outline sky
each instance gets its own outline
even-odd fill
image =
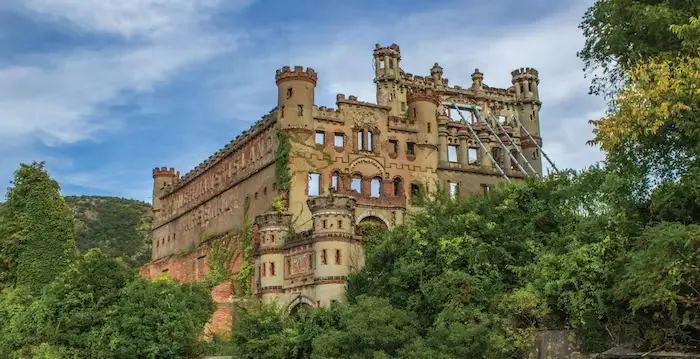
[[[584,144],[592,135],[588,120],[602,117],[606,107],[603,99],[588,94],[589,79],[584,77],[583,65],[576,55],[584,40],[578,25],[591,0],[564,1],[556,0],[443,1],[331,0],[95,0],[0,0],[0,182],[7,188],[19,164],[45,160],[49,172],[60,184],[64,195],[108,195],[151,201],[153,167],[173,167],[185,174],[276,106],[275,70],[286,65],[312,66],[320,75],[315,97],[318,106],[334,107],[336,93],[354,94],[364,101],[375,102],[372,50],[376,44],[401,46],[403,70],[418,75],[428,75],[434,62],[440,63],[451,85],[471,86],[470,74],[478,67],[489,87],[510,87],[510,71],[522,67],[535,67],[540,73],[541,127],[545,151],[559,168],[583,169],[604,158],[600,150]]]

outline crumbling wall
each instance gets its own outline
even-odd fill
[[[140,269],[140,274],[146,278],[152,278],[161,274],[165,274],[182,283],[197,282],[204,280],[209,269],[209,265],[207,256],[209,247],[203,246],[191,252],[179,255],[170,256],[148,264],[144,266]],[[233,295],[230,281],[226,281],[214,287],[211,292],[212,297],[217,305],[217,309],[210,320],[205,329],[205,335],[210,336],[213,334],[222,335],[226,335],[230,332],[232,321],[232,309]],[[237,272],[240,268],[242,259],[238,258],[230,264],[232,273]]]

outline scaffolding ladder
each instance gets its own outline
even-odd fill
[[[513,139],[505,130],[502,125],[496,117],[491,113],[489,113],[489,118],[496,123],[502,133],[505,134],[511,144],[518,154],[522,159],[534,176],[539,176],[539,175],[532,166],[524,154],[520,149],[518,145],[516,145]]]
[[[492,156],[490,152],[479,138],[476,132],[472,127],[470,123],[466,119],[462,113],[462,109],[478,114],[478,109],[474,106],[462,105],[458,105],[453,102],[443,104],[450,109],[456,110],[463,122],[467,127],[471,133],[474,139],[477,141],[481,148],[498,171],[501,176],[508,182],[510,182],[510,180],[499,164],[495,160]]]
[[[549,163],[556,173],[558,173],[559,172],[557,168],[546,153],[544,151],[539,144],[533,137],[528,130],[527,130],[516,116],[512,116],[518,126],[523,129],[523,130],[527,135],[531,141],[535,144],[538,150],[542,155]]]

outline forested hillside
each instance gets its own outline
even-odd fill
[[[72,210],[77,229],[77,246],[80,251],[84,252],[91,248],[100,248],[102,252],[111,257],[121,257],[130,265],[137,268],[149,261],[151,256],[151,244],[150,235],[151,213],[149,204],[141,201],[114,197],[86,196],[66,196],[65,200]]]

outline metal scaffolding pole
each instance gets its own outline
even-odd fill
[[[506,174],[500,166],[491,155],[490,152],[480,140],[477,134],[462,113],[459,107],[456,103],[447,103],[448,108],[457,110],[459,115],[462,120],[467,126],[472,135],[476,140],[479,144],[482,149],[486,154],[490,160],[497,169],[500,175],[508,182],[510,182],[510,180]],[[478,111],[475,107],[471,106],[462,106],[465,110],[472,111]]]
[[[551,165],[555,172],[559,172],[555,165],[543,150],[539,144],[527,130],[522,124],[516,116],[513,116],[514,120],[515,120],[519,127],[523,129],[530,139],[536,146],[539,151],[545,158],[549,163]]]
[[[516,165],[523,175],[527,175],[527,173],[519,163],[515,157],[513,156],[507,146],[502,142],[500,138],[491,127],[488,122],[482,115],[478,109],[474,110],[478,120],[482,121],[486,126],[489,131],[496,139],[506,153],[510,158],[512,163]]]
[[[494,115],[490,113],[489,116],[497,125],[502,132],[507,136],[509,141],[513,146],[517,153],[521,156],[525,163],[535,176],[539,176],[537,172],[534,169],[526,157],[505,130],[502,125]]]

